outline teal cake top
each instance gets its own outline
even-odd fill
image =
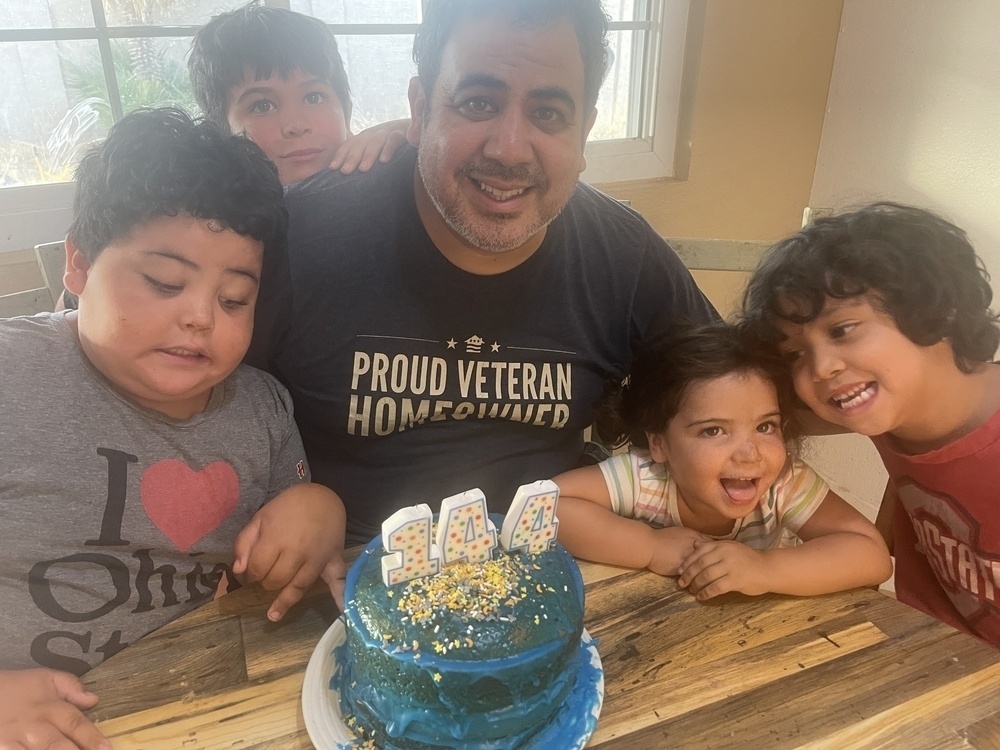
[[[539,554],[510,553],[498,548],[489,562],[473,564],[457,563],[444,567],[441,573],[386,587],[381,576],[381,559],[385,554],[379,537],[368,545],[348,575],[346,594],[349,618],[352,614],[367,628],[367,638],[392,653],[408,654],[426,668],[439,659],[446,659],[451,670],[459,666],[454,662],[470,662],[473,669],[483,669],[483,661],[517,656],[521,659],[528,651],[580,633],[583,610],[583,588],[578,566],[562,546]]]

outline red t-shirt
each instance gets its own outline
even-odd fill
[[[1000,648],[1000,471],[1000,410],[985,425],[943,448],[919,455],[902,454],[888,434],[873,439],[896,489],[893,526],[896,566],[895,583],[898,599]]]

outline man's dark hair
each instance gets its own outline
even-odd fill
[[[260,6],[254,1],[241,8],[215,16],[195,34],[188,62],[189,75],[196,100],[208,118],[229,132],[228,111],[231,90],[243,82],[248,70],[260,81],[275,75],[286,77],[298,69],[329,84],[339,98],[346,121],[350,122],[352,103],[347,75],[334,37],[328,26],[318,19],[288,10]]]
[[[752,328],[720,322],[698,326],[682,325],[650,342],[637,355],[630,368],[626,382],[609,386],[596,411],[595,426],[601,439],[618,448],[626,443],[648,449],[647,433],[661,433],[677,414],[692,385],[730,375],[758,375],[774,384],[782,417],[783,438],[787,441],[797,438],[798,426],[792,420],[797,402],[788,368],[773,350],[762,346]]]
[[[134,228],[156,218],[184,213],[261,242],[266,255],[284,250],[287,217],[276,167],[255,144],[243,137],[228,135],[212,122],[196,122],[180,109],[138,109],[113,126],[104,142],[87,153],[77,167],[73,222],[67,234],[91,262],[110,244],[129,235]]]
[[[743,299],[743,317],[765,337],[776,343],[782,338],[775,324],[779,320],[803,325],[819,317],[828,298],[843,299],[873,292],[875,304],[891,315],[900,331],[915,344],[927,347],[947,338],[952,347],[956,364],[963,372],[971,372],[976,363],[992,361],[1000,339],[996,315],[990,309],[992,294],[988,274],[962,229],[927,210],[889,202],[880,202],[837,216],[820,218],[772,248],[750,280]]]
[[[587,112],[595,106],[608,62],[607,45],[608,18],[599,0],[430,0],[426,5],[423,20],[415,36],[413,54],[424,90],[429,93],[433,88],[439,73],[442,54],[446,44],[457,27],[471,18],[494,17],[506,19],[529,28],[553,25],[564,19],[572,23],[576,31],[584,67],[585,107]]]

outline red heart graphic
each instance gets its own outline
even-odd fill
[[[217,461],[196,472],[179,460],[167,459],[151,465],[145,472],[140,483],[140,494],[143,506],[149,518],[170,540],[179,550],[185,552],[206,535],[218,527],[235,509],[239,496],[239,480],[233,467],[224,461]]]

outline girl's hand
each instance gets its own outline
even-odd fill
[[[647,568],[652,572],[665,576],[675,576],[679,574],[681,563],[694,552],[696,543],[700,541],[708,541],[709,537],[697,531],[683,527],[668,527],[653,530],[654,543],[651,560]]]
[[[741,543],[732,541],[695,541],[694,551],[680,563],[678,585],[689,590],[701,602],[724,593],[735,591],[750,595],[759,595],[769,591],[766,553],[752,549]]]

